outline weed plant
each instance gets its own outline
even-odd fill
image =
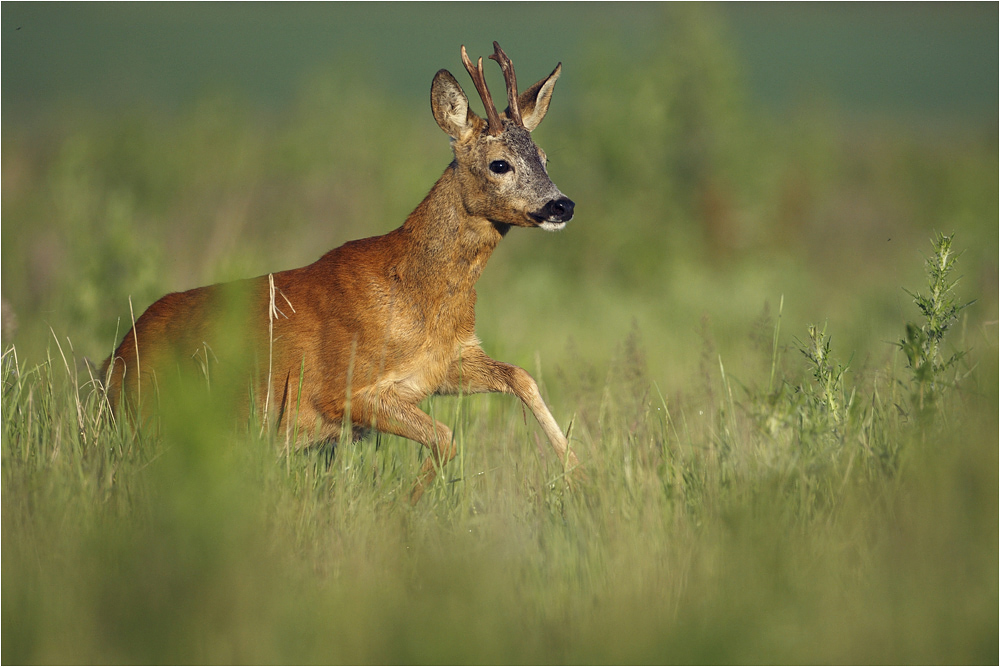
[[[934,239],[932,256],[926,260],[929,292],[925,295],[908,291],[924,320],[919,324],[908,322],[906,326],[906,335],[898,344],[906,355],[907,365],[911,372],[914,395],[912,401],[921,413],[932,408],[937,398],[946,387],[954,386],[960,376],[958,366],[967,351],[959,350],[946,358],[942,348],[945,335],[958,319],[960,313],[975,302],[958,303],[954,290],[959,280],[951,280],[951,274],[958,257],[952,249],[952,237],[939,233]],[[952,369],[952,378],[944,377]]]

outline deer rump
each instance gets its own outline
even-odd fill
[[[512,226],[559,230],[573,215],[574,204],[548,179],[544,155],[529,136],[545,115],[561,66],[519,96],[511,61],[494,41],[494,56],[504,70],[509,106],[501,115],[494,107],[483,77],[482,57],[474,68],[462,46],[462,59],[485,105],[487,121],[470,110],[464,92],[448,70],[439,71],[432,82],[431,107],[438,125],[451,137],[455,159],[401,227],[386,234],[347,243],[307,266],[237,282],[209,286],[164,296],[145,311],[101,370],[112,411],[147,418],[171,378],[198,370],[207,379],[237,387],[243,412],[254,411],[267,426],[295,435],[296,447],[338,438],[346,421],[356,431],[372,429],[413,439],[431,449],[409,499],[416,503],[440,466],[456,455],[450,429],[417,408],[431,394],[498,392],[515,394],[531,409],[566,469],[579,463],[540,395],[536,383],[524,369],[488,358],[475,335],[475,284],[497,244]]]

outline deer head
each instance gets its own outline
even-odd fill
[[[483,102],[488,119],[482,119],[469,108],[468,98],[452,74],[442,68],[433,79],[430,104],[437,124],[451,137],[455,159],[452,165],[458,177],[464,208],[470,215],[488,219],[503,233],[511,226],[538,227],[550,231],[561,229],[573,216],[574,202],[564,196],[547,175],[545,154],[532,140],[530,135],[547,113],[555,83],[561,73],[561,62],[550,75],[518,95],[513,64],[496,42],[491,59],[498,61],[504,74],[509,107],[502,113],[498,113],[486,84],[481,56],[475,68],[462,45],[462,60]]]

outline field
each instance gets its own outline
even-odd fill
[[[375,19],[358,6],[252,10],[208,52],[197,49],[229,19],[217,6],[195,20],[179,9],[127,7],[114,18],[78,4],[60,33],[55,10],[5,3],[2,175],[2,663],[994,663],[998,661],[998,177],[995,26],[980,59],[978,26],[997,14],[963,6],[863,17],[871,28],[891,23],[887,49],[939,48],[891,70],[863,40],[826,90],[791,93],[751,64],[781,65],[781,49],[831,16],[798,8],[761,37],[766,21],[734,9],[644,6],[635,16],[601,5],[579,7],[549,45],[543,34],[553,6],[538,7],[539,23],[528,22],[526,5],[470,37],[435,4],[427,26],[408,14],[384,19],[397,45],[380,55]],[[523,87],[564,63],[548,117],[533,135],[549,156],[553,181],[577,203],[577,215],[560,234],[514,229],[495,253],[478,286],[478,333],[488,354],[529,370],[587,468],[588,480],[568,484],[540,429],[511,396],[434,397],[423,407],[453,429],[461,452],[415,509],[404,501],[425,452],[413,442],[385,436],[321,451],[286,454],[280,438],[226,416],[225,397],[180,404],[147,433],[112,424],[82,360],[105,358],[141,311],[166,292],[303,265],[349,239],[384,233],[400,224],[451,160],[447,140],[432,120],[425,94],[435,70],[447,66],[469,92],[457,45],[482,53],[496,37],[514,60]],[[57,76],[28,39],[43,24],[69,53],[83,37],[136,29],[119,47],[127,67],[98,47]],[[138,87],[166,40],[151,25],[190,35],[177,68]],[[276,58],[227,78],[241,30],[262,30],[255,44]],[[331,40],[356,55],[342,60],[307,46],[327,24],[305,12],[344,12]],[[859,90],[839,90],[865,53],[872,66]],[[914,62],[931,62],[929,87],[911,80]],[[299,29],[300,53],[278,50]],[[809,62],[794,60],[789,76],[805,77]],[[298,57],[316,62],[289,78]]]

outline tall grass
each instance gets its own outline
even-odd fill
[[[814,328],[793,370],[735,381],[720,356],[699,401],[701,418],[650,381],[638,330],[625,340],[606,368],[558,378],[578,406],[572,436],[586,461],[590,481],[569,489],[518,406],[496,398],[466,397],[427,406],[454,428],[462,452],[414,510],[404,500],[418,465],[416,445],[393,437],[341,447],[332,460],[323,452],[284,455],[280,441],[237,427],[200,399],[162,414],[159,435],[152,437],[110,423],[100,397],[62,354],[29,368],[10,346],[3,356],[3,660],[13,662],[980,662],[995,659],[997,642],[997,390],[995,373],[972,371],[942,392],[942,410],[921,421],[901,368],[890,365],[852,376],[833,357],[832,339]],[[995,369],[996,349],[970,354]],[[772,356],[784,348],[775,323]]]

